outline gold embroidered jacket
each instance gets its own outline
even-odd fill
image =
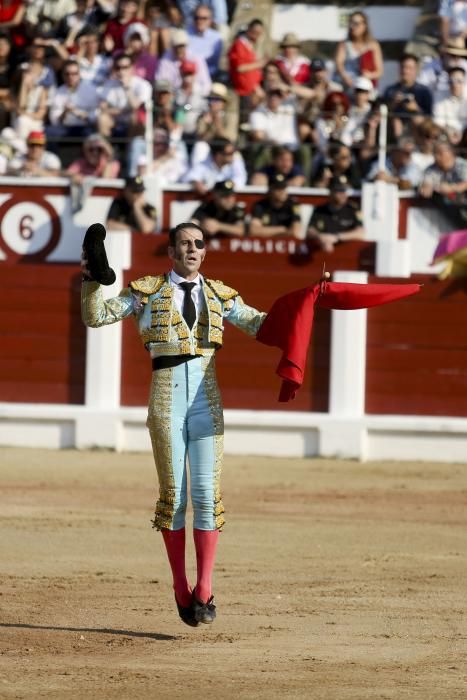
[[[133,315],[137,323],[140,335],[145,346],[150,352],[151,356],[188,354],[199,355],[207,353],[222,346],[223,338],[223,319],[227,318],[231,323],[250,335],[256,335],[266,315],[245,304],[236,290],[226,286],[223,282],[202,278],[202,291],[205,302],[191,331],[174,303],[174,289],[167,274],[155,276],[147,276],[134,281],[116,297],[104,301],[100,284],[93,282],[82,282],[82,318],[85,325],[95,328],[116,322]]]

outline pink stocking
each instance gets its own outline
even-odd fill
[[[185,558],[185,527],[178,530],[173,530],[163,529],[161,530],[173,576],[173,586],[178,603],[184,607],[189,607],[191,603],[191,591],[186,577]]]
[[[206,530],[194,529],[193,534],[195,546],[197,563],[197,573],[196,596],[199,602],[206,603],[212,595],[212,577],[219,532],[218,530]]]

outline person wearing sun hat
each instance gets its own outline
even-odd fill
[[[59,157],[53,153],[46,150],[46,134],[42,131],[31,131],[27,137],[26,146],[26,153],[18,155],[10,161],[7,171],[8,174],[26,177],[55,177],[60,174],[61,164]]]
[[[66,174],[79,174],[83,176],[90,176],[108,178],[114,178],[118,177],[120,169],[120,164],[118,160],[114,159],[113,147],[107,139],[99,133],[93,133],[86,138],[83,144],[83,157],[73,162],[67,169]]]
[[[70,178],[70,191],[72,202],[72,212],[81,210],[86,202],[88,197],[91,192],[97,178],[113,179],[118,177],[120,170],[120,162],[113,157],[113,149],[109,141],[99,133],[94,133],[87,137],[83,144],[83,153],[82,157],[72,162],[65,172]]]
[[[195,146],[195,157],[199,157],[199,152],[202,147],[203,152],[207,152],[207,144],[213,140],[220,137],[227,138],[232,141],[236,141],[237,129],[237,123],[228,107],[230,97],[227,86],[222,83],[217,82],[212,84],[211,90],[207,98],[207,106],[199,116],[197,121],[196,130],[196,134],[198,142]],[[197,145],[203,143],[203,147]]]
[[[291,83],[296,84],[306,84],[309,82],[311,73],[310,68],[310,60],[300,53],[300,41],[298,37],[295,33],[286,33],[283,37],[280,44],[281,53],[275,58],[275,62],[281,70],[284,75],[287,76]]]

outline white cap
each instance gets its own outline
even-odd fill
[[[174,47],[188,44],[188,35],[186,31],[182,29],[175,29],[172,33],[171,38],[171,42]]]
[[[363,76],[358,76],[354,83],[352,87],[356,90],[360,90],[369,92],[373,92],[373,84],[371,80]]]
[[[149,45],[150,39],[149,31],[147,26],[141,22],[134,22],[127,27],[124,33],[123,37],[124,45],[127,46],[132,36],[136,34],[141,36],[144,45]]]

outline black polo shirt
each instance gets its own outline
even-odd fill
[[[131,229],[136,231],[139,229],[139,225],[135,217],[132,206],[123,195],[113,199],[106,219],[111,219],[127,225]],[[157,218],[157,212],[156,208],[146,202],[143,208],[145,214],[156,222]]]
[[[225,209],[219,205],[216,201],[211,200],[200,205],[190,217],[202,223],[207,218],[212,218],[224,224],[235,225],[243,221],[245,217],[245,212],[244,207],[237,203],[232,209]],[[215,235],[227,235],[221,230]]]
[[[261,220],[262,225],[267,226],[281,226],[290,227],[294,222],[301,221],[300,212],[300,205],[290,197],[279,207],[273,207],[269,199],[265,198],[258,201],[254,204],[251,214],[252,218],[257,218]]]
[[[337,234],[349,231],[361,225],[361,216],[359,211],[354,203],[349,202],[340,208],[336,208],[327,203],[316,207],[314,210],[310,219],[309,226],[314,228],[319,232],[323,232]]]

